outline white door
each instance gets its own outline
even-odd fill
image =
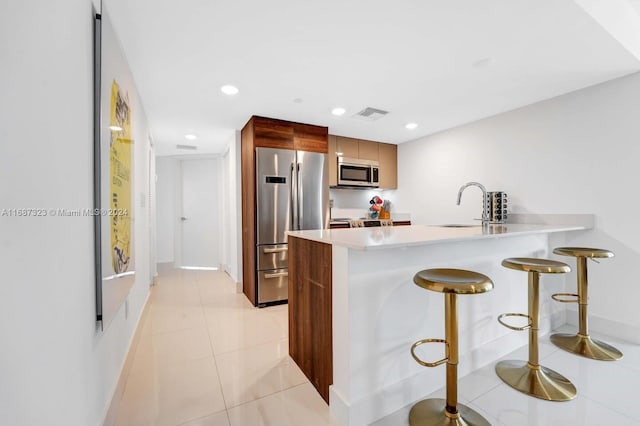
[[[220,177],[219,163],[218,159],[181,160],[182,178],[182,214],[180,218],[182,229],[182,253],[181,266],[190,267],[220,267],[220,212],[224,206],[219,196]]]

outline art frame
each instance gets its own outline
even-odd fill
[[[94,102],[93,167],[94,171],[93,200],[95,270],[96,318],[103,330],[109,325],[126,299],[135,281],[133,209],[134,179],[134,141],[132,125],[134,83],[124,55],[110,21],[103,8],[102,12],[94,14]]]

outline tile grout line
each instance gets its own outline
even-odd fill
[[[308,381],[306,381],[306,382],[292,386],[288,388],[277,391],[275,391],[271,393],[252,400],[251,401],[247,401],[229,408],[234,409],[235,409],[244,405],[250,404],[278,394],[286,392],[298,387],[305,386],[303,385],[312,384]],[[228,413],[229,409],[227,409]]]
[[[205,323],[208,339],[209,337],[209,344],[211,351],[218,381],[219,386],[225,408],[228,424],[231,425],[231,421],[229,415],[227,402],[225,397],[220,375],[219,369],[217,363],[212,341],[211,334],[209,327],[209,322],[206,318],[202,301],[202,296],[200,286],[196,285],[200,302],[200,308],[205,321]]]

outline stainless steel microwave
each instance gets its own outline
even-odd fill
[[[338,157],[338,185],[342,186],[379,187],[379,165],[378,161]]]

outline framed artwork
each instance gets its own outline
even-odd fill
[[[135,113],[132,103],[135,90],[130,70],[108,16],[103,7],[102,14],[95,14],[94,27],[94,203],[93,207],[95,247],[96,320],[100,322],[103,329],[109,324],[128,295],[135,279],[133,210],[132,195],[134,191],[134,157],[133,117]]]

